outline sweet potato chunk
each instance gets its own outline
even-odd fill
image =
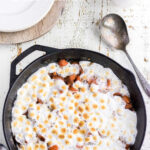
[[[54,145],[50,147],[49,146],[48,150],[58,150],[58,146],[56,145]]]
[[[130,145],[126,144],[126,148],[125,146],[126,150],[128,150],[130,149]]]
[[[38,134],[37,133],[37,137],[43,142],[45,141],[45,139],[42,135]]]
[[[128,109],[132,109],[132,104],[130,103],[128,104],[126,104],[125,108]]]
[[[108,88],[111,84],[111,83],[110,79],[107,79],[107,86]]]
[[[74,74],[69,76],[70,81],[74,81],[76,79],[76,75]]]
[[[58,62],[59,66],[63,67],[67,65],[69,63],[64,59],[62,59]]]
[[[64,78],[58,75],[57,75],[52,78],[54,79],[60,79],[64,81]]]
[[[62,94],[64,92],[61,90],[59,90],[59,93]]]
[[[127,104],[130,103],[130,98],[129,97],[125,95],[126,96],[122,96],[122,98]]]
[[[128,96],[124,95],[123,97],[122,95],[122,99],[125,101],[126,105],[125,108],[128,109],[132,109],[133,108],[131,102],[130,98]]]
[[[60,76],[55,72],[51,73],[49,73],[49,76],[53,79],[60,79],[64,81],[64,78]]]
[[[80,75],[84,72],[81,66],[80,65],[80,69],[79,71],[80,73],[79,72]]]
[[[73,84],[74,80],[75,82],[76,76],[75,74],[72,75],[68,76],[65,78],[65,82],[70,85]]]
[[[92,78],[88,80],[88,84],[91,85],[93,82],[93,84],[97,84],[96,79],[94,76],[93,78]]]
[[[87,135],[88,136],[92,135],[92,133],[90,132],[88,132]]]
[[[43,104],[43,101],[41,99],[37,98],[37,104],[40,104],[38,103]]]
[[[113,96],[118,96],[122,97],[122,94],[120,93],[114,93]]]
[[[54,77],[55,76],[58,74],[55,72],[52,73]]]
[[[77,89],[71,86],[69,88],[70,91],[74,92],[79,91]]]
[[[76,81],[81,81],[81,79],[79,75],[76,77]]]

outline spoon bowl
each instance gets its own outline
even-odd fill
[[[119,15],[114,14],[110,14],[106,16],[101,20],[100,27],[101,36],[105,43],[111,47],[114,48],[121,50],[125,50],[126,45],[129,43],[129,38],[126,25],[124,21]]]

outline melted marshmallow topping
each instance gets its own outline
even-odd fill
[[[129,96],[130,96],[127,88],[111,70],[100,65],[89,61],[81,61],[78,63],[69,63],[62,59],[62,62],[56,63],[51,63],[47,66],[40,69],[28,78],[28,80],[18,90],[16,99],[12,111],[12,120],[11,124],[12,132],[18,144],[18,150],[101,150],[124,150],[129,149],[130,145],[134,144],[137,133],[136,125],[137,123],[137,117],[135,111],[133,111],[132,105]]]

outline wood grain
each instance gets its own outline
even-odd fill
[[[28,29],[22,31],[16,32],[12,32],[8,33],[4,32],[0,32],[0,44],[12,44],[21,43],[25,42],[30,41],[39,37],[48,32],[54,25],[59,17],[62,13],[65,5],[65,0],[59,1],[61,0],[55,0],[55,1],[51,9],[48,13],[39,23]]]

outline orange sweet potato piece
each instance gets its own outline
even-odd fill
[[[126,144],[126,148],[125,146],[126,150],[128,150],[130,149],[130,145]]]
[[[64,92],[61,90],[59,90],[59,93],[62,94]]]
[[[37,133],[37,137],[43,142],[45,141],[45,139],[42,135],[38,134]]]
[[[128,109],[132,109],[132,104],[130,103],[128,104],[126,104],[125,108]]]
[[[107,79],[107,86],[108,88],[111,84],[111,83],[110,79]]]
[[[81,66],[80,65],[80,69],[79,71],[80,73],[79,72],[80,75],[84,72]]]
[[[43,101],[41,99],[37,98],[37,104],[40,104],[38,103],[43,104]]]
[[[81,79],[79,75],[76,77],[76,81],[81,81]]]
[[[70,75],[69,78],[72,82],[73,81],[76,79],[76,75],[74,74],[72,75]]]
[[[61,66],[62,67],[67,65],[68,63],[65,59],[61,59],[58,63],[60,67]]]
[[[64,78],[60,76],[55,72],[51,73],[49,73],[49,76],[53,79],[60,79],[64,81]]]
[[[52,79],[60,79],[64,81],[64,78],[58,75],[55,76],[54,75]]]
[[[125,95],[126,96],[122,96],[122,98],[127,104],[130,103],[130,98],[129,97]]]
[[[55,76],[58,74],[55,72],[52,73],[54,77]]]
[[[122,94],[120,93],[114,93],[113,96],[118,96],[122,97]]]
[[[73,84],[74,80],[75,82],[76,76],[74,73],[73,75],[71,75],[65,78],[66,83],[70,85],[71,84]]]
[[[58,146],[56,145],[54,145],[50,147],[49,146],[48,150],[58,150]]]
[[[69,88],[70,91],[74,92],[79,91],[77,89],[71,86]]]
[[[87,81],[90,86],[92,83],[97,84],[96,79],[97,78],[93,78],[91,79],[90,79]]]
[[[92,133],[90,132],[88,132],[87,135],[88,136],[92,135]]]

